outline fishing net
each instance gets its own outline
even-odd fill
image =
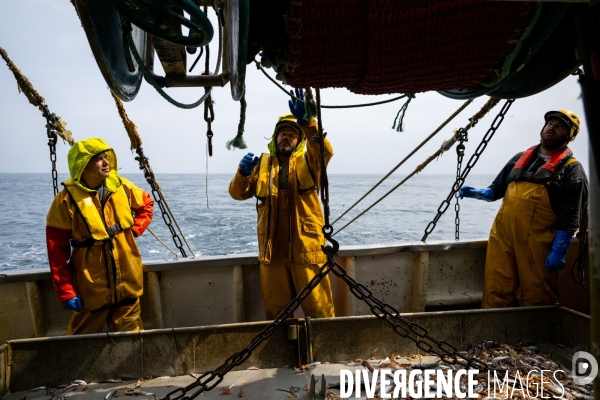
[[[523,35],[535,20],[532,3],[510,2],[492,2],[484,0],[422,0],[404,1],[382,0],[305,0],[292,2],[286,17],[286,33],[290,43],[285,51],[286,83],[296,87],[346,87],[358,94],[413,93],[434,90],[466,89],[495,79],[500,75],[508,55],[523,39]]]

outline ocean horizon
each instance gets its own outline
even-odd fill
[[[181,173],[160,173],[155,175],[185,237],[196,256],[214,256],[257,252],[255,199],[235,201],[228,195],[228,187],[233,175],[213,173],[208,174],[208,190],[205,174]],[[45,239],[45,227],[46,215],[53,198],[52,180],[50,173],[0,173],[0,207],[3,211],[0,220],[0,273],[16,273],[48,268]],[[364,215],[334,236],[342,247],[353,245],[384,245],[420,242],[426,227],[435,216],[441,203],[448,196],[456,176],[449,174],[417,174]],[[382,174],[330,174],[330,205],[332,222],[382,178]],[[460,203],[460,241],[486,239],[501,201],[491,203],[464,198]],[[407,175],[393,174],[354,209],[334,225],[334,233],[401,181]],[[171,260],[176,257],[147,231],[137,242],[144,261],[159,260]],[[453,241],[455,230],[455,210],[454,199],[426,241]],[[154,219],[150,227],[166,244],[176,251],[169,231],[155,207]],[[470,186],[488,187],[495,175],[471,175],[465,183]],[[135,173],[119,173],[150,193],[149,186],[139,171]],[[59,182],[67,178],[67,174],[59,174]]]

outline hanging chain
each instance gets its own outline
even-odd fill
[[[229,357],[224,363],[213,371],[208,371],[197,378],[195,382],[183,388],[176,389],[168,393],[162,400],[190,400],[196,397],[202,393],[213,389],[222,381],[224,376],[235,367],[239,366],[247,360],[255,349],[268,339],[294,312],[300,306],[301,302],[309,296],[312,291],[331,270],[333,265],[330,261],[322,266],[320,270],[300,292],[278,315],[273,322],[268,325],[256,336],[251,341],[247,347]],[[196,388],[200,388],[193,393],[188,394],[191,390]]]
[[[214,135],[212,131],[212,123],[214,120],[214,111],[212,99],[212,94],[207,97],[205,102],[204,111],[204,119],[207,124],[207,130],[206,135],[207,139],[206,148],[206,160],[205,183],[205,191],[207,210],[209,207],[208,182],[208,175],[209,157],[212,157],[213,152],[213,148],[212,139]],[[208,57],[208,46],[207,48],[207,59]]]
[[[432,353],[436,355],[443,361],[449,364],[457,364],[469,369],[469,367],[480,370],[485,370],[489,368],[486,363],[475,358],[468,358],[460,354],[456,348],[443,340],[438,340],[429,335],[427,330],[416,322],[412,322],[401,316],[399,312],[392,306],[377,299],[369,289],[349,276],[343,267],[334,261],[332,272],[343,280],[349,287],[351,293],[359,299],[365,302],[369,307],[373,315],[391,325],[394,331],[400,336],[408,339],[414,342],[419,349],[427,353]]]
[[[175,245],[179,250],[183,257],[188,257],[184,249],[181,239],[174,229],[171,218],[163,199],[161,188],[156,180],[152,169],[149,163],[148,158],[144,155],[142,147],[135,148],[135,152],[139,155],[134,159],[138,161],[140,170],[142,170],[145,178],[149,184],[152,190],[152,196],[159,207],[164,221],[170,231]]]
[[[464,128],[460,128],[458,132],[457,132],[459,143],[456,148],[457,156],[457,162],[456,181],[460,180],[461,172],[461,168],[465,149],[464,142],[468,141],[467,132]],[[460,224],[460,220],[459,216],[460,208],[458,193],[457,191],[455,194],[456,201],[455,208],[456,217],[455,215],[455,240],[459,241]]]
[[[317,113],[319,147],[320,177],[319,188],[320,186],[321,201],[323,206],[324,218],[324,225],[322,229],[324,234],[325,240],[332,245],[326,244],[323,248],[324,253],[327,255],[329,264],[334,262],[334,256],[339,249],[339,243],[332,238],[334,230],[330,222],[329,189],[328,183],[327,168],[325,157],[325,142],[326,134],[323,129],[321,113],[321,106],[320,89],[316,87],[316,103]],[[312,99],[312,93],[309,87],[306,91],[306,100]]]
[[[212,157],[213,153],[213,148],[212,139],[214,135],[212,128],[212,123],[215,117],[214,112],[211,89],[207,89],[211,92],[206,99],[204,107],[204,119],[207,125],[206,139],[207,137],[206,147],[207,157],[206,155],[205,187],[205,191],[207,210],[209,207],[208,182],[208,175],[209,157]],[[204,75],[210,75],[210,46],[206,44],[205,49],[206,49],[205,68]],[[204,12],[207,16],[208,9],[205,3]],[[215,74],[218,72],[216,69]]]
[[[321,169],[320,179],[321,199],[324,209],[324,223],[323,231],[326,238],[332,245],[323,246],[323,251],[328,255],[328,261],[321,267],[319,271],[291,302],[280,312],[276,318],[251,340],[248,346],[228,358],[221,366],[198,377],[195,382],[185,387],[175,389],[160,400],[191,400],[203,393],[212,390],[222,381],[226,373],[245,362],[251,355],[254,350],[269,338],[300,305],[301,303],[326,276],[330,272],[341,278],[349,287],[351,293],[368,305],[375,316],[389,323],[397,334],[414,342],[418,348],[425,352],[435,354],[446,363],[460,365],[466,368],[487,369],[486,363],[474,358],[467,358],[461,355],[455,347],[444,341],[438,340],[429,335],[427,330],[419,324],[408,320],[400,315],[398,310],[376,298],[368,288],[350,277],[342,266],[335,261],[333,257],[339,248],[338,242],[331,238],[334,229],[329,223],[329,200],[328,181],[324,151],[326,134],[324,133],[321,120],[320,91],[316,88],[316,98],[318,122],[318,132],[320,144],[319,154]],[[307,99],[312,97],[312,92],[308,88],[305,93]],[[188,393],[197,387],[198,389],[192,393]]]
[[[207,97],[204,106],[204,119],[207,124],[207,133],[206,131],[208,153],[209,157],[212,157],[213,151],[212,139],[214,135],[212,129],[212,123],[215,117],[214,115],[214,111],[212,99],[212,94]]]
[[[50,112],[46,104],[42,104],[40,108],[43,114],[47,121],[46,126],[48,140],[49,138],[48,144],[50,152],[50,159],[52,166],[52,176],[54,192],[55,197],[58,193],[58,176],[56,166],[57,155],[56,154],[56,144],[58,140],[56,122],[61,118]]]
[[[438,221],[447,209],[452,199],[462,186],[466,178],[474,166],[485,149],[488,143],[492,138],[496,131],[503,121],[510,107],[514,101],[514,99],[510,99],[506,101],[501,110],[492,123],[475,152],[471,157],[466,167],[454,183],[450,193],[446,199],[439,206],[437,214],[433,220],[429,223],[421,240],[424,242],[428,236],[435,228]],[[466,133],[471,127],[475,125],[477,121],[474,123],[470,123],[464,128],[462,128]]]
[[[235,367],[240,366],[249,358],[253,351],[271,336],[300,305],[304,300],[329,272],[332,272],[347,284],[352,294],[367,304],[374,315],[391,325],[395,333],[414,342],[419,349],[427,353],[436,354],[444,363],[482,370],[494,370],[484,362],[476,358],[466,357],[460,354],[458,349],[445,341],[433,338],[424,327],[401,316],[394,307],[377,299],[369,289],[349,276],[343,267],[335,261],[327,261],[313,278],[273,321],[251,340],[248,346],[232,355],[220,366],[213,371],[208,371],[197,378],[195,382],[185,387],[176,389],[168,393],[162,400],[190,400],[205,392],[212,390],[222,381],[225,375]],[[188,393],[198,387],[194,393]]]
[[[214,111],[212,99],[212,91],[206,99],[204,106],[204,119],[207,124],[207,133],[206,131],[208,154],[211,158],[213,153],[212,139],[214,135],[212,131],[212,122],[214,122]],[[210,46],[206,44],[205,70],[203,75],[210,75]],[[204,7],[204,13],[207,14],[208,10],[206,4]],[[211,90],[208,88],[207,92]]]

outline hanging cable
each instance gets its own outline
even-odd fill
[[[338,217],[333,223],[334,224],[355,207],[359,203],[365,198],[402,165],[410,158],[431,139],[438,133],[451,121],[465,109],[474,100],[470,99],[462,104],[458,109],[435,130],[424,140],[414,149],[399,163],[382,178],[366,193],[351,206]]]
[[[388,103],[396,101],[409,96],[415,96],[411,95],[404,94],[390,99],[376,102],[359,104],[349,105],[321,105],[321,108],[333,109],[337,109],[356,108],[374,106]],[[292,98],[303,103],[304,101],[298,98],[292,94],[284,87],[271,77],[264,69],[256,59],[254,61],[257,67],[264,75],[287,95]]]

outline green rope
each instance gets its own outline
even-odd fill
[[[240,99],[240,120],[238,126],[238,130],[237,134],[234,139],[231,140],[226,143],[227,150],[231,150],[233,146],[233,148],[242,149],[246,149],[247,146],[244,140],[243,135],[245,125],[247,104],[245,98],[245,91]]]
[[[137,63],[147,82],[153,86],[163,98],[165,98],[168,102],[177,107],[184,109],[192,109],[197,107],[204,102],[211,92],[211,90],[209,90],[196,102],[189,104],[180,103],[168,95],[158,84],[146,68],[142,60],[132,39],[130,31],[124,34],[125,35],[131,51]],[[124,29],[131,25],[122,18],[123,23],[122,24]]]
[[[513,63],[520,51],[525,40],[530,34],[537,22],[541,14],[542,4],[537,1],[534,5],[534,9],[532,18],[528,26],[524,30],[519,40],[511,52],[506,56],[505,61],[501,70],[497,77],[489,82],[484,83],[480,84],[485,87],[489,87],[494,86],[505,79],[509,74]]]
[[[415,98],[415,95],[410,94],[406,94],[406,97],[408,97],[408,99],[402,106],[398,112],[394,121],[394,123],[392,129],[394,129],[398,132],[403,132],[403,121],[405,114],[407,108],[411,100]],[[397,121],[399,123],[396,125]]]

